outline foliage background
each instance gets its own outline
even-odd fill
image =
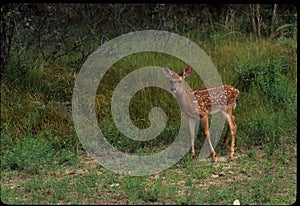
[[[184,36],[198,44],[211,58],[222,77],[223,82],[234,85],[241,93],[235,114],[238,127],[236,147],[239,151],[250,150],[250,157],[257,148],[263,149],[270,158],[278,157],[278,153],[296,145],[297,117],[297,12],[295,5],[281,4],[49,4],[24,3],[20,4],[2,4],[1,10],[1,170],[8,172],[14,171],[32,174],[40,174],[58,165],[66,165],[82,156],[83,151],[73,126],[71,114],[71,100],[74,83],[81,66],[90,54],[103,43],[125,33],[142,30],[164,30]],[[113,89],[124,76],[139,67],[153,65],[161,66],[166,65],[179,73],[187,65],[173,57],[151,53],[142,53],[129,56],[116,63],[104,77],[99,87],[95,101],[99,123],[108,141],[119,149],[129,153],[146,154],[161,150],[171,144],[180,124],[180,111],[175,99],[169,93],[153,88],[148,88],[138,92],[131,102],[131,118],[138,127],[145,128],[149,124],[148,114],[152,107],[157,106],[162,107],[169,117],[168,124],[160,136],[150,142],[135,142],[119,133],[112,121],[110,110],[110,102]],[[192,74],[187,80],[192,89],[204,86],[198,76]],[[200,131],[196,140],[196,147],[199,152],[204,139]],[[226,154],[228,150],[223,150],[218,146],[217,153]],[[155,189],[151,195],[160,193]],[[262,200],[256,204],[269,202]]]

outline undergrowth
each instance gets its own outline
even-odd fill
[[[202,48],[209,55],[216,66],[224,83],[233,85],[240,90],[240,98],[234,114],[238,125],[236,147],[243,148],[249,148],[255,145],[262,145],[272,151],[278,147],[281,138],[286,138],[288,142],[295,143],[296,135],[297,92],[296,87],[296,47],[294,41],[280,40],[271,43],[267,40],[258,41],[249,38],[244,41],[229,42],[225,40],[221,43],[214,45],[206,45]],[[42,149],[45,141],[48,142],[46,151],[66,149],[72,151],[82,150],[72,123],[71,106],[63,103],[71,102],[73,87],[77,75],[77,71],[62,64],[50,65],[43,62],[25,65],[21,68],[7,68],[1,83],[1,148],[4,152],[2,156],[3,162],[2,167],[12,169],[25,168],[21,165],[17,166],[18,158],[26,158],[26,150],[36,147]],[[99,86],[95,100],[96,113],[99,125],[108,141],[122,151],[130,153],[150,153],[164,149],[170,145],[177,134],[180,123],[180,110],[175,98],[165,90],[150,87],[142,90],[135,94],[130,105],[130,118],[137,128],[147,128],[150,122],[148,115],[152,107],[161,107],[165,112],[168,118],[166,127],[160,135],[151,141],[143,142],[133,140],[119,132],[115,125],[111,116],[111,100],[114,89],[120,80],[128,74],[138,68],[148,66],[167,66],[176,72],[180,72],[186,67],[185,63],[168,55],[147,52],[132,55],[125,58],[116,63],[104,76]],[[193,88],[203,87],[203,81],[194,73],[185,80]],[[203,144],[204,139],[200,128],[196,144]],[[15,151],[22,146],[24,154]],[[47,156],[53,156],[55,152],[49,152]],[[23,148],[23,144],[32,145]]]

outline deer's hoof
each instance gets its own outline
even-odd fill
[[[193,150],[191,150],[191,154],[192,158],[195,158],[195,151]]]
[[[216,153],[214,152],[213,151],[211,155],[212,157],[212,162],[216,162]]]
[[[234,159],[234,149],[231,149],[229,155],[229,159],[232,160]]]

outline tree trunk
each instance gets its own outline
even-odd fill
[[[255,17],[255,10],[254,5],[251,4],[249,5],[250,9],[250,14],[252,22],[252,28],[254,36],[257,37],[257,31]]]
[[[261,25],[260,10],[260,6],[258,3],[256,6],[256,11],[257,25],[257,34],[259,41],[261,38]]]
[[[274,7],[272,19],[271,31],[270,36],[270,40],[271,42],[274,36],[274,30],[276,22],[276,16],[278,4],[274,4]]]
[[[2,74],[4,73],[4,67],[6,60],[6,29],[5,25],[4,14],[6,13],[5,10],[5,6],[4,4],[1,8],[1,18],[0,27],[1,43],[1,60],[0,58],[1,62],[0,75],[2,78]]]

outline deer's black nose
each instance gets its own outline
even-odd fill
[[[176,88],[171,88],[171,91],[174,92],[176,91]]]

